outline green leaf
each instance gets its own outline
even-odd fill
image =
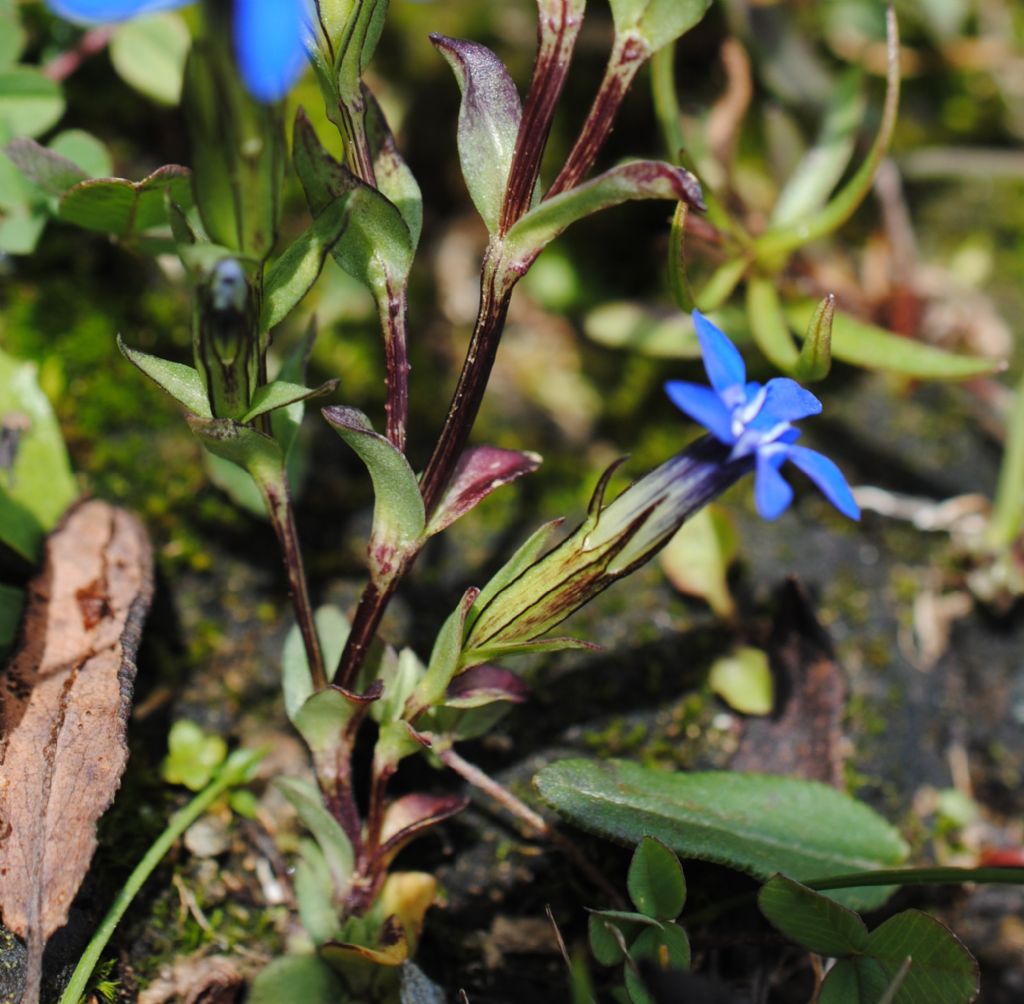
[[[762,649],[751,646],[741,646],[729,654],[715,660],[710,671],[708,682],[712,690],[736,711],[749,715],[769,715],[774,707],[774,684],[767,654]]]
[[[588,938],[592,954],[599,964],[609,966],[617,964],[625,958],[623,945],[627,946],[634,941],[644,927],[657,922],[642,914],[629,913],[625,911],[592,911],[588,921]]]
[[[686,896],[686,885],[683,870],[676,855],[660,841],[651,837],[644,837],[634,852],[629,868],[627,885],[632,902],[642,914],[660,920],[674,920],[682,911]]]
[[[313,693],[313,685],[300,630],[297,625],[293,625],[286,637],[282,652],[282,684],[285,708],[288,718],[293,721],[298,712]],[[324,660],[331,677],[339,661],[350,630],[348,620],[340,609],[334,606],[322,606],[315,612],[314,618]]]
[[[337,896],[342,899],[350,887],[354,861],[353,849],[349,839],[334,816],[325,808],[320,791],[314,785],[301,779],[278,777],[273,783],[292,805],[300,819],[316,840],[326,860]]]
[[[332,20],[336,28],[331,34],[337,56],[336,64],[339,93],[345,103],[351,104],[360,100],[362,87],[361,78],[374,53],[381,34],[388,9],[388,0],[359,0],[355,3],[346,1],[342,6],[344,14],[340,19],[337,14]]]
[[[395,722],[402,718],[406,702],[426,672],[426,668],[412,649],[404,648],[396,654],[393,649],[387,649],[374,678],[379,680],[383,686],[381,697],[370,706],[370,716],[379,723]]]
[[[367,91],[366,125],[369,141],[374,158],[374,172],[379,190],[398,210],[408,229],[413,250],[417,247],[421,233],[423,211],[422,194],[416,179],[398,150],[397,145],[378,103],[371,93]]]
[[[248,472],[263,491],[268,485],[284,487],[284,460],[280,447],[273,439],[249,427],[227,419],[209,419],[192,414],[185,416],[194,433],[208,450]]]
[[[739,542],[735,524],[727,509],[713,504],[698,511],[685,522],[668,543],[659,556],[661,566],[672,585],[681,592],[704,599],[719,617],[728,618],[735,613],[735,604],[728,585],[728,572],[737,555]]]
[[[826,785],[794,778],[726,772],[669,773],[622,761],[567,760],[545,767],[534,779],[541,796],[568,819],[583,828],[626,843],[636,843],[645,835],[655,836],[680,855],[713,861],[764,878],[780,871],[800,880],[889,867],[905,860],[908,849],[896,830],[867,806]],[[858,888],[846,890],[834,898],[851,906],[872,907],[884,902],[890,891],[884,888]]]
[[[193,367],[167,360],[133,349],[126,345],[121,336],[117,335],[117,346],[128,360],[172,397],[194,414],[204,418],[212,418],[208,397],[200,375]]]
[[[293,160],[311,210],[317,218],[335,201],[342,200],[347,209],[347,224],[332,250],[334,258],[345,271],[365,284],[379,297],[386,294],[388,285],[404,281],[412,265],[414,242],[401,213],[381,192],[367,185],[331,157],[321,144],[308,118],[300,112],[296,117],[293,147]]]
[[[585,334],[593,341],[606,347],[621,349],[654,358],[697,359],[701,354],[700,346],[690,317],[675,311],[668,312],[656,310],[636,302],[620,301],[601,305],[586,315],[583,324]]]
[[[192,189],[189,169],[176,165],[165,165],[138,183],[116,178],[94,179],[81,182],[64,193],[58,206],[58,216],[66,221],[88,229],[128,238],[155,227],[169,225],[165,193],[169,192],[172,201],[186,208],[192,205]]]
[[[316,282],[328,254],[332,252],[347,228],[350,209],[348,200],[343,197],[333,201],[317,216],[312,226],[293,242],[267,271],[264,281],[262,314],[260,323],[262,330],[268,331],[278,324],[294,309]]]
[[[318,946],[336,937],[339,929],[339,912],[334,903],[330,870],[323,853],[314,841],[302,840],[299,847],[299,859],[296,865],[294,883],[296,901],[303,926],[314,942]]]
[[[83,170],[87,176],[92,178],[109,176],[113,170],[113,162],[110,154],[103,142],[88,132],[78,129],[70,129],[58,133],[48,144],[49,149],[71,161]]]
[[[315,388],[310,388],[280,380],[275,381],[258,387],[254,393],[250,409],[242,416],[241,421],[248,424],[261,415],[285,408],[293,404],[329,394],[336,390],[339,383],[339,379],[331,379]]]
[[[490,49],[478,43],[432,34],[431,41],[452,68],[462,94],[458,123],[458,146],[463,175],[473,201],[490,232],[497,231],[522,113],[519,94],[503,63]]]
[[[906,958],[913,959],[910,969],[894,999],[894,1004],[963,1004],[974,999],[978,992],[979,973],[977,963],[961,942],[938,920],[918,910],[907,910],[884,922],[869,935],[866,952],[878,960],[891,983]]]
[[[328,964],[315,955],[291,955],[277,958],[259,973],[253,982],[247,997],[248,1004],[342,1004],[348,999],[341,979]]]
[[[910,338],[904,337],[837,311],[833,318],[831,345],[832,357],[846,363],[869,369],[890,372],[918,379],[961,380],[992,373],[1005,367],[1001,361],[972,356],[953,354]],[[814,301],[805,300],[787,304],[784,309],[789,322],[799,333],[807,330],[819,305]]]
[[[0,0],[0,69],[6,69],[12,66],[16,62],[24,47],[25,41],[25,33],[22,27],[17,10],[12,0]]]
[[[176,105],[180,100],[186,59],[191,46],[191,35],[183,17],[175,13],[155,13],[134,18],[118,26],[109,45],[110,58],[114,68],[124,81],[144,95],[161,104]]]
[[[853,69],[842,76],[832,91],[819,137],[812,148],[807,152],[786,183],[773,209],[770,221],[771,226],[785,226],[821,209],[846,169],[854,150],[857,131],[863,119],[866,107],[862,70]]]
[[[660,928],[646,928],[629,947],[630,958],[634,964],[644,961],[659,969],[666,970],[672,969],[683,970],[690,968],[691,952],[688,938],[684,930],[676,924],[669,923]],[[655,1000],[647,991],[635,965],[625,967],[624,977],[626,989],[633,1004],[656,1004]]]
[[[775,875],[759,890],[758,901],[761,912],[782,934],[813,952],[827,957],[840,958],[862,952],[868,940],[868,931],[858,914],[840,905],[831,898],[811,890],[797,882],[782,875]]]
[[[653,52],[674,41],[688,31],[702,19],[712,0],[610,0],[616,35],[620,36],[630,33],[638,35],[646,42],[648,48]]]
[[[35,137],[49,130],[63,115],[65,104],[60,85],[35,68],[24,66],[14,66],[0,72],[0,122],[6,123],[12,135]]]
[[[868,936],[862,956],[837,963],[824,982],[819,1004],[876,1004],[893,984],[908,958],[911,963],[892,998],[893,1004],[965,1004],[976,999],[979,988],[979,973],[977,963],[960,941],[939,921],[917,910],[907,910],[887,920]]]
[[[373,482],[375,497],[373,526],[369,548],[369,562],[371,574],[378,581],[383,581],[395,570],[395,562],[418,545],[424,534],[426,522],[424,507],[417,480],[405,456],[384,437],[376,433],[366,416],[356,409],[335,406],[323,409],[324,416],[328,422],[357,454],[366,466]]]
[[[755,342],[768,360],[785,373],[794,373],[799,356],[773,280],[762,276],[751,276],[747,282],[746,303],[749,326]]]
[[[432,707],[443,702],[449,684],[459,670],[465,631],[466,618],[478,594],[477,589],[469,589],[463,596],[459,605],[445,621],[435,640],[426,671],[406,705],[409,711],[408,717],[411,722],[421,710]]]
[[[688,171],[665,163],[653,161],[634,161],[614,168],[577,187],[545,200],[525,214],[509,230],[504,241],[507,260],[520,268],[528,266],[547,245],[573,223],[602,210],[633,200],[660,199],[684,201],[699,208],[703,207],[699,183]]]
[[[17,360],[0,350],[0,423],[17,442],[12,465],[6,470],[0,469],[0,545],[6,545],[28,563],[34,564],[38,558],[45,534],[55,527],[78,493],[58,423],[47,398],[38,385],[35,365]]]
[[[221,736],[204,732],[200,726],[190,720],[179,720],[172,725],[168,739],[169,751],[161,766],[161,776],[170,784],[182,785],[195,792],[202,790],[212,779],[227,756],[227,745]]]

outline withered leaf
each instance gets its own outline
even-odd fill
[[[152,595],[152,553],[146,533],[136,516],[95,499],[74,506],[47,541],[44,566],[29,588],[20,646],[0,677],[0,912],[7,927],[27,941],[28,965],[23,1004],[37,1004],[44,943],[67,919],[69,907],[85,875],[96,846],[96,823],[113,799],[128,757],[125,735],[136,668],[134,661],[142,623]]]
[[[802,585],[794,577],[783,588],[769,649],[775,694],[774,709],[769,717],[744,719],[738,750],[729,765],[734,770],[784,774],[842,787],[843,760],[841,724],[846,690],[845,683],[836,662],[830,639],[816,618],[809,599]]]

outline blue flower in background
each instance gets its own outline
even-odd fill
[[[234,0],[234,43],[240,73],[251,94],[260,101],[271,102],[283,98],[301,71],[304,63],[306,22],[306,0]],[[97,23],[118,21],[142,14],[186,6],[189,0],[48,0],[50,6],[59,16],[82,23]]]
[[[730,460],[753,455],[755,459],[755,500],[759,512],[765,519],[775,519],[790,505],[794,493],[779,471],[788,460],[805,472],[840,513],[857,520],[861,514],[843,474],[833,462],[818,452],[795,444],[800,434],[790,423],[821,412],[821,401],[790,378],[773,378],[765,384],[746,381],[746,367],[740,354],[728,337],[696,309],[693,318],[710,387],[682,381],[668,381],[664,388],[674,404],[695,421],[706,427],[718,441],[731,447]]]

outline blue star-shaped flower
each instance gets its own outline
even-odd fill
[[[837,509],[854,520],[861,514],[843,474],[830,459],[811,449],[795,445],[800,433],[790,423],[821,412],[821,401],[790,378],[773,378],[764,385],[747,381],[744,361],[732,341],[706,317],[694,310],[693,318],[710,387],[682,381],[668,381],[664,388],[674,404],[695,421],[706,427],[717,440],[731,447],[730,460],[753,455],[755,459],[755,500],[760,515],[767,519],[775,519],[790,505],[794,493],[782,476],[779,469],[788,460],[804,471]]]
[[[306,22],[306,0],[234,0],[234,41],[239,70],[250,93],[259,101],[270,102],[278,100],[285,95],[301,71],[304,62]],[[138,15],[187,5],[190,0],[48,0],[49,5],[59,16],[82,23],[98,23],[119,21]]]

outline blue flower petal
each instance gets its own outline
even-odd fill
[[[241,75],[248,89],[256,99],[267,103],[278,100],[286,94],[301,72],[305,57],[305,0],[235,0],[234,30],[236,54]]]
[[[751,429],[769,429],[783,422],[792,422],[822,412],[822,405],[816,396],[802,387],[792,379],[782,377],[769,380],[765,387],[766,393],[765,400],[757,416],[747,424]]]
[[[771,453],[763,450],[757,454],[755,477],[755,501],[759,514],[767,520],[773,520],[779,517],[790,504],[793,498],[793,491],[779,472],[779,468],[786,457],[786,452],[782,451]]]
[[[190,0],[49,0],[48,5],[57,15],[71,21],[98,23],[121,20],[141,14],[185,6]]]
[[[720,395],[727,390],[738,386],[742,388],[746,381],[746,369],[741,355],[730,339],[706,317],[695,309],[692,313],[693,324],[701,346],[705,370],[712,386]]]
[[[841,513],[854,520],[860,519],[860,510],[845,478],[835,463],[823,455],[813,450],[799,446],[788,446],[787,457],[810,478],[826,497]]]
[[[705,386],[683,381],[670,381],[665,384],[666,393],[677,407],[695,421],[707,428],[718,439],[729,446],[736,442],[731,430],[731,415],[729,410],[714,391]]]

